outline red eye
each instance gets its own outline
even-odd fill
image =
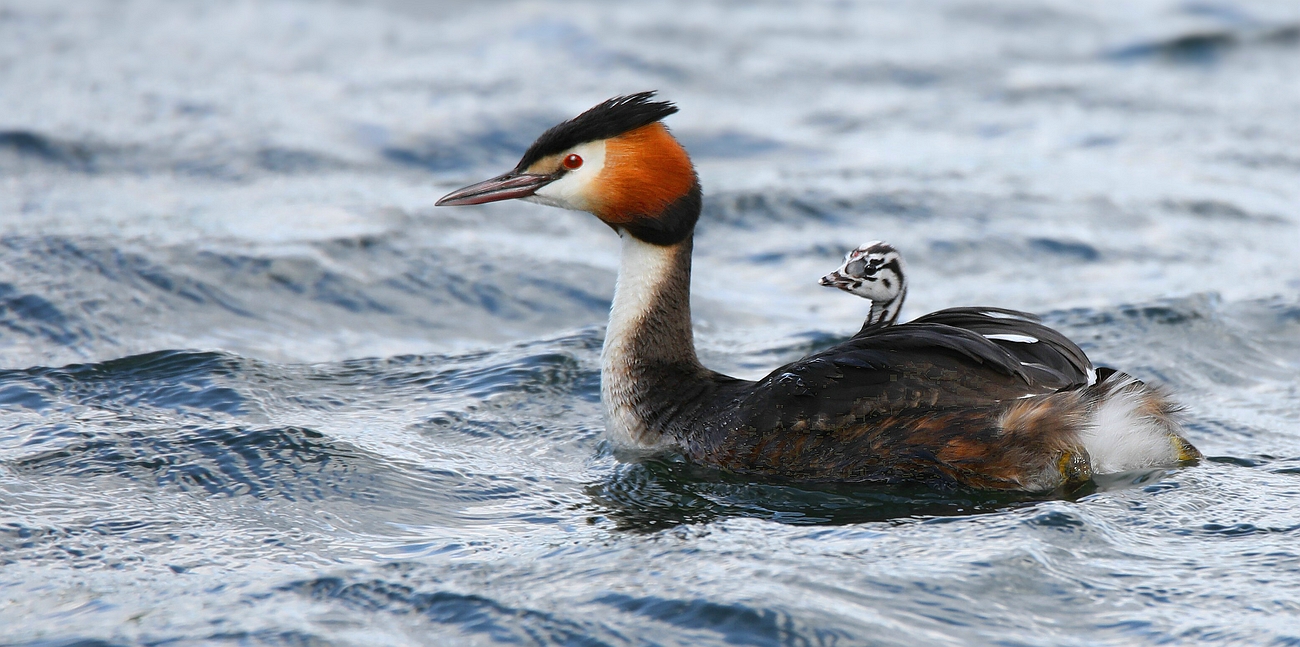
[[[583,159],[577,154],[569,154],[563,161],[563,166],[569,170],[574,170],[581,167],[583,163]]]

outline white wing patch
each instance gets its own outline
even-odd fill
[[[1029,344],[1032,343],[1038,343],[1040,340],[1031,336],[1025,335],[1006,333],[998,333],[996,334],[990,334],[982,335],[987,339]]]
[[[986,311],[979,313],[988,317],[997,319],[1026,320],[1022,317],[1004,312],[989,311]]]

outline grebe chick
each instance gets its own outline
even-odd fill
[[[988,341],[999,346],[1020,363],[1021,370],[1034,374],[1037,381],[1048,383],[1079,368],[1085,371],[1088,385],[1096,382],[1096,372],[1083,351],[1058,332],[1041,324],[1037,317],[1029,313],[992,307],[960,307],[946,309],[925,315],[916,321],[951,325],[980,333]],[[822,286],[835,287],[871,301],[871,309],[858,335],[866,334],[871,328],[889,326],[896,323],[907,294],[908,282],[901,253],[891,244],[881,241],[871,241],[849,251],[840,267],[819,279]],[[1075,385],[1071,383],[1061,383],[1062,389]]]
[[[871,308],[863,326],[863,330],[876,325],[886,326],[894,324],[898,319],[907,291],[905,267],[901,254],[891,245],[882,241],[873,241],[863,244],[847,253],[841,266],[820,279],[820,285],[834,287],[870,300]]]
[[[1200,456],[1179,434],[1173,406],[1162,393],[1120,373],[1098,377],[1080,349],[1063,336],[1017,313],[992,309],[950,309],[903,324],[869,328],[843,343],[781,367],[758,381],[740,380],[705,368],[698,360],[693,341],[689,292],[694,229],[701,212],[701,189],[690,157],[660,121],[678,110],[647,92],[611,99],[542,133],[511,171],[447,194],[437,205],[472,205],[517,198],[591,213],[618,233],[623,251],[602,354],[601,395],[609,436],[616,445],[637,450],[678,452],[691,461],[737,473],[784,480],[883,483],[909,482],[1045,492],[1100,472],[1173,464]]]

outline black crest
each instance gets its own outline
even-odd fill
[[[526,151],[516,168],[521,171],[543,157],[562,152],[578,144],[610,138],[658,121],[678,111],[673,103],[651,101],[656,92],[648,91],[609,99],[573,118],[552,127],[542,134]]]

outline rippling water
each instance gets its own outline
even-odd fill
[[[1300,8],[1273,2],[728,3],[92,2],[0,1],[0,645],[315,644],[790,645],[1300,643],[1300,120]],[[591,217],[524,204],[433,210],[443,192],[508,168],[540,130],[611,95],[653,88],[683,108],[668,122],[696,158],[707,195],[694,280],[698,343],[708,365],[749,378],[856,331],[867,304],[814,284],[850,246],[878,237],[896,243],[909,259],[912,292],[904,319],[946,306],[984,304],[1033,310],[1080,342],[1094,359],[1168,386],[1186,406],[1190,439],[1211,458],[1194,467],[1106,476],[1065,498],[849,487],[800,488],[746,481],[672,460],[619,461],[602,438],[598,357],[618,258],[614,236]]]

